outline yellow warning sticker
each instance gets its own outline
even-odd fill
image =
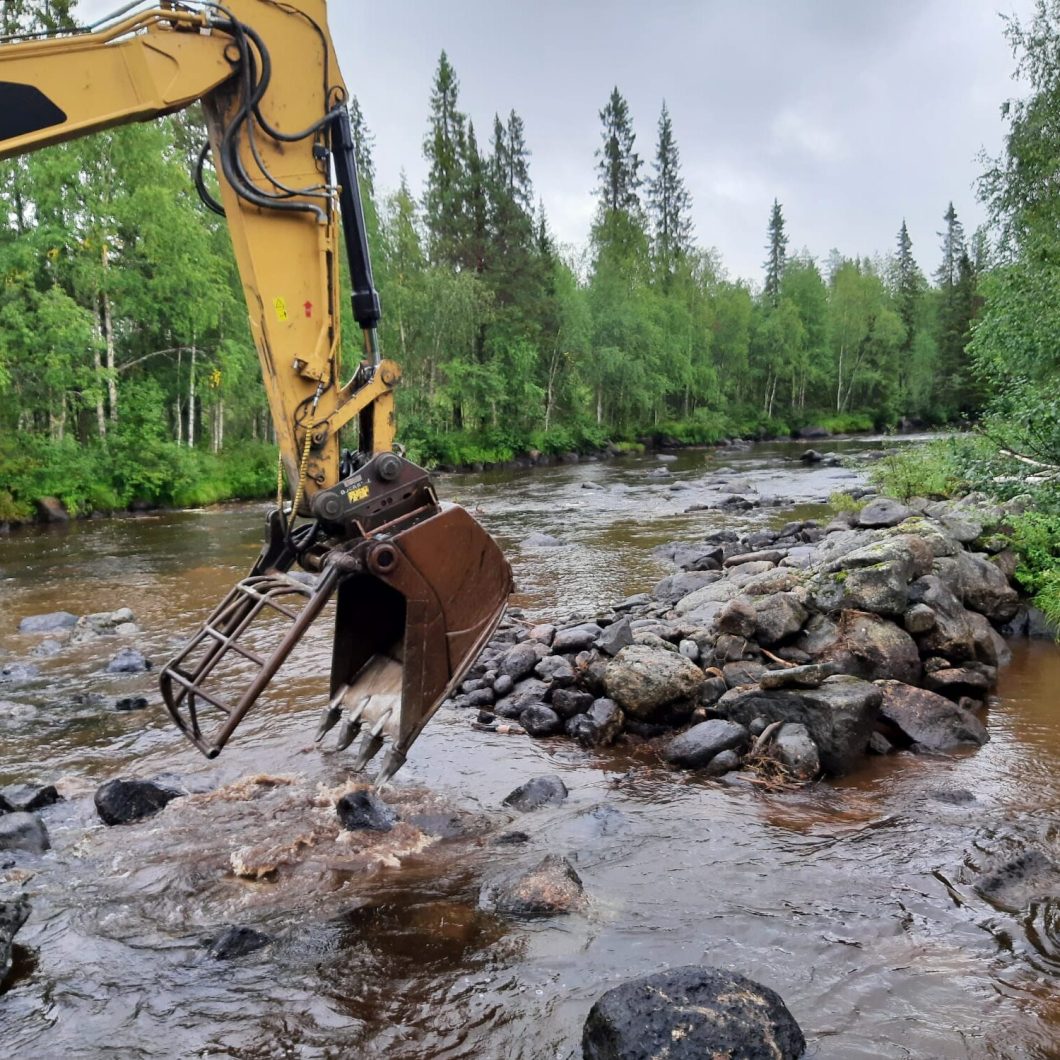
[[[370,492],[370,488],[367,484],[347,491],[347,500],[350,502],[356,502],[364,499],[368,497]]]
[[[285,300],[281,297],[277,297],[273,303],[276,315],[279,321],[284,322],[288,321],[288,314]]]

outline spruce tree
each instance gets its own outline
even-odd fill
[[[369,130],[357,97],[352,96],[347,106],[359,175],[361,180],[370,192],[374,192],[375,172],[373,155],[374,137]]]
[[[937,282],[944,291],[955,286],[959,279],[961,257],[966,251],[963,227],[957,216],[954,206],[951,200],[944,216],[946,230],[938,233],[942,241],[942,260],[936,273]]]
[[[424,201],[424,217],[428,234],[430,257],[433,263],[461,267],[467,225],[465,195],[466,189],[464,162],[467,155],[465,115],[458,108],[459,81],[444,50],[440,56],[430,99],[429,130],[424,142],[424,153],[429,165]]]
[[[911,349],[915,336],[918,305],[923,288],[923,278],[912,253],[912,241],[909,235],[906,223],[903,219],[898,236],[897,252],[895,262],[894,287],[895,297],[899,314],[906,329],[906,338],[902,349],[907,352]]]
[[[649,216],[652,228],[653,248],[657,262],[664,276],[671,277],[678,261],[690,252],[692,244],[692,225],[689,216],[692,201],[680,172],[680,160],[678,147],[674,138],[671,119],[664,100],[658,124],[658,138],[654,163],[654,174],[648,181]]]
[[[775,309],[779,303],[781,282],[786,260],[787,239],[781,204],[775,199],[772,208],[768,228],[768,257],[764,265],[766,272],[764,292],[767,303]]]
[[[641,213],[639,190],[642,182],[639,171],[642,163],[634,149],[635,135],[632,128],[628,105],[616,86],[599,116],[603,124],[602,146],[597,152],[597,168],[600,179],[600,206],[603,213],[622,211],[635,215]]]

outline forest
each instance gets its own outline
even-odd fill
[[[664,103],[646,139],[618,86],[601,104],[599,141],[585,144],[586,189],[595,181],[595,220],[586,246],[558,245],[532,181],[530,135],[516,111],[477,124],[461,107],[458,74],[442,51],[425,108],[423,150],[429,171],[423,189],[376,187],[370,126],[355,98],[351,103],[376,280],[383,305],[382,348],[403,367],[398,434],[413,458],[434,466],[495,463],[534,450],[550,453],[643,443],[711,443],[727,437],[779,437],[810,424],[838,431],[965,423],[979,419],[990,387],[976,363],[997,369],[1001,344],[1021,341],[1000,318],[1020,302],[1044,294],[1015,258],[1011,231],[965,233],[953,204],[939,203],[941,266],[930,277],[920,268],[904,220],[896,216],[894,246],[874,256],[812,258],[787,228],[782,202],[763,203],[763,270],[755,279],[734,278],[692,223],[692,199],[682,173],[678,136]],[[224,220],[202,208],[188,174],[205,131],[194,109],[162,121],[120,128],[0,164],[0,421],[0,521],[27,518],[40,496],[57,496],[75,515],[145,504],[194,505],[267,494],[275,487],[276,450]],[[71,0],[21,0],[3,5],[1,33],[72,26]],[[1000,168],[984,176],[983,196],[1007,210]],[[346,319],[346,364],[355,364],[360,339]]]

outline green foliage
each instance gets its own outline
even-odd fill
[[[1012,542],[1019,556],[1016,576],[1022,586],[1034,599],[1035,604],[1040,608],[1055,628],[1060,629],[1060,512],[1054,511],[1050,513],[1028,512],[1011,518]]]
[[[870,477],[874,486],[887,495],[905,500],[913,497],[946,498],[971,488],[962,456],[963,439],[946,439],[923,445],[903,447],[894,451],[874,465]]]
[[[866,502],[855,499],[845,492],[838,491],[832,493],[829,497],[828,503],[831,510],[837,514],[857,514],[864,506]]]

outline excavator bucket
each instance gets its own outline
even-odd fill
[[[512,586],[511,570],[495,541],[461,506],[438,502],[423,470],[390,454],[377,458],[326,494],[313,506],[318,521],[266,546],[250,575],[235,586],[187,644],[160,673],[163,700],[177,725],[207,757],[215,757],[333,595],[336,600],[329,701],[318,727],[317,740],[339,722],[338,749],[345,749],[364,731],[352,768],[361,770],[389,743],[376,783],[383,784],[403,765],[409,748],[450,691],[459,683],[501,621]],[[288,573],[296,557],[319,570],[316,577]],[[213,728],[203,723],[211,710],[222,715]],[[234,702],[226,691],[237,684],[243,690]]]

